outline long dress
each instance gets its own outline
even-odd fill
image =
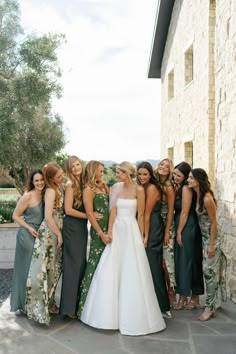
[[[63,239],[63,263],[61,296],[60,307],[60,313],[63,315],[72,315],[77,312],[78,302],[78,295],[81,282],[85,272],[86,262],[86,257],[88,234],[87,223],[87,219],[84,219],[65,215],[63,222],[63,227],[62,231]],[[78,209],[78,211],[85,213],[85,210],[83,204]]]
[[[112,231],[113,239],[111,244],[107,245],[101,257],[90,287],[81,317],[81,320],[85,323],[96,328],[120,330],[121,334],[128,335],[143,335],[156,332],[163,330],[166,326],[159,307],[153,284],[151,272],[140,232],[136,218],[137,206],[137,199],[125,199],[117,198],[117,214]]]
[[[170,228],[170,240],[168,245],[163,247],[163,256],[169,276],[170,282],[170,286],[174,289],[176,285],[175,274],[174,254],[174,250],[175,236],[176,235],[175,230],[174,221],[173,221]],[[168,213],[168,206],[167,202],[162,202],[161,214],[164,224],[164,228],[166,225]]]
[[[31,259],[34,247],[35,239],[29,231],[23,227],[20,227],[17,234],[16,239],[16,245],[14,266],[12,287],[11,292],[11,297],[10,301],[11,307],[11,311],[21,310],[25,313],[25,302],[26,284],[30,266]],[[43,219],[43,215],[44,211],[42,201],[39,204],[33,207],[30,207],[25,210],[23,217],[26,223],[37,231]]]
[[[39,229],[39,236],[35,241],[26,288],[26,301],[25,308],[27,317],[43,324],[50,324],[50,317],[49,310],[55,303],[55,299],[54,299],[56,287],[61,274],[62,248],[57,249],[57,237],[50,229],[45,219],[44,219]],[[60,230],[62,229],[63,213],[63,194],[61,194],[60,208],[53,208],[53,218],[57,226]]]
[[[83,278],[79,293],[80,297],[78,313],[78,317],[80,318],[84,305],[91,282],[95,271],[100,259],[101,255],[105,248],[105,244],[103,242],[101,238],[97,233],[91,225],[90,234],[91,238],[89,255],[87,264],[86,266],[84,278]],[[106,233],[108,228],[109,208],[109,195],[104,193],[95,193],[93,201],[93,208],[94,212],[102,213],[103,218],[98,220],[97,221],[102,231]]]
[[[226,282],[226,269],[227,263],[225,255],[221,249],[221,245],[222,235],[221,230],[219,226],[215,240],[215,256],[209,259],[207,255],[207,250],[210,241],[211,225],[207,210],[203,207],[202,213],[199,211],[197,206],[196,211],[202,235],[203,243],[203,272],[205,280],[206,288],[206,311],[214,311],[221,305],[221,301],[227,301]]]
[[[200,229],[198,224],[197,217],[193,205],[192,205],[189,211],[189,214],[185,225],[182,231],[182,241],[183,245],[181,248],[176,241],[175,244],[175,250],[174,254],[175,260],[176,289],[176,293],[186,296],[195,295],[200,295],[204,294],[203,272],[202,269],[202,238]],[[182,202],[181,198],[177,197],[175,201],[175,214],[174,216],[176,232],[178,228],[181,210],[182,208]]]
[[[160,198],[155,205],[151,213],[150,220],[150,225],[148,241],[146,249],[147,256],[149,263],[152,275],[155,290],[159,305],[162,312],[170,311],[170,305],[164,273],[163,264],[163,251],[164,231],[164,227],[163,220],[161,216],[161,211],[162,203]]]

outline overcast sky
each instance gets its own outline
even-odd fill
[[[22,25],[27,33],[34,31],[41,33],[50,31],[65,33],[67,42],[59,52],[60,65],[63,72],[61,81],[64,90],[63,97],[54,104],[54,108],[62,117],[66,128],[68,143],[64,152],[77,155],[84,160],[96,159],[120,161],[124,160],[133,161],[151,158],[157,160],[160,156],[160,129],[159,125],[160,109],[160,80],[147,78],[148,65],[158,0],[20,0]]]

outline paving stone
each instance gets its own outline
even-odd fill
[[[201,336],[194,335],[193,340],[195,348],[197,354],[211,354],[209,353],[218,354],[235,354],[236,352],[236,340],[235,335],[229,336],[230,335],[220,336]]]

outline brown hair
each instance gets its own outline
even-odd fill
[[[44,166],[43,169],[43,173],[45,184],[47,188],[51,188],[55,191],[56,195],[55,197],[54,206],[55,208],[59,208],[60,207],[61,193],[59,188],[55,182],[54,183],[53,179],[58,171],[61,170],[62,170],[60,166],[54,162],[50,162]]]

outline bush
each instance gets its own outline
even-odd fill
[[[19,197],[17,198],[13,198],[6,200],[1,200],[0,198],[0,224],[8,223],[12,223],[14,222],[12,218],[13,213],[17,203]]]
[[[15,188],[15,185],[9,182],[4,182],[6,183],[0,183],[0,188]]]

